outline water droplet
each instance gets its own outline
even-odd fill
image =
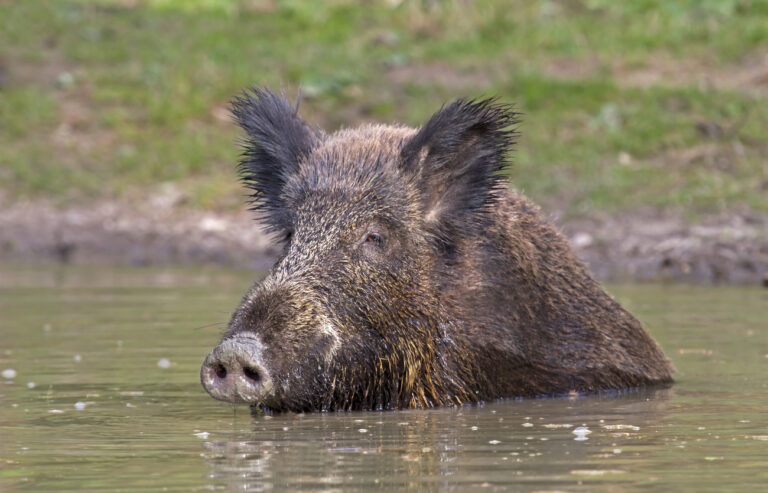
[[[573,439],[576,441],[584,441],[588,440],[588,439],[587,435],[593,432],[584,426],[579,426],[571,432],[577,436]]]

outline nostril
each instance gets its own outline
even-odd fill
[[[260,382],[261,378],[261,375],[258,370],[247,366],[243,368],[243,373],[245,377],[256,383]]]
[[[222,380],[226,378],[227,374],[227,370],[223,365],[219,363],[214,366],[214,371],[217,377]]]

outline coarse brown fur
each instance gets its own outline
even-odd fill
[[[266,278],[248,293],[233,317],[223,341],[238,336],[256,349],[245,351],[270,380],[270,387],[240,398],[273,410],[381,409],[449,405],[506,397],[531,396],[634,387],[671,381],[671,365],[640,323],[600,287],[535,205],[511,189],[501,175],[514,134],[515,113],[495,100],[459,100],[442,108],[421,128],[371,125],[327,135],[303,122],[285,98],[257,88],[234,101],[234,115],[247,134],[241,172],[245,184],[253,190],[255,210],[284,243],[284,252]]]

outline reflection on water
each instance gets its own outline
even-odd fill
[[[223,439],[211,439],[204,444],[204,458],[210,467],[213,484],[235,490],[262,491],[275,484],[294,489],[329,489],[353,486],[412,487],[462,491],[469,487],[499,487],[512,485],[557,488],[573,483],[575,478],[605,477],[613,482],[638,481],[630,462],[639,448],[660,445],[660,418],[672,394],[668,389],[607,398],[592,398],[520,401],[428,411],[285,415],[255,418],[251,430],[238,432]],[[586,427],[586,433],[573,433],[577,427]]]
[[[659,489],[762,491],[768,482],[768,291],[729,287],[614,286],[611,291],[646,323],[678,367],[677,384],[670,388],[571,398],[509,401],[427,411],[291,414],[251,417],[247,408],[224,405],[205,396],[197,380],[200,362],[214,344],[252,276],[227,271],[13,267],[0,267],[0,480],[0,491],[51,491],[93,489],[194,491],[199,490],[269,491],[274,490],[351,491],[363,489],[581,491],[645,488]]]

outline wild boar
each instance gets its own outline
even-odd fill
[[[252,89],[233,101],[233,114],[246,135],[239,171],[261,220],[282,242],[284,251],[266,277],[246,294],[221,341],[205,359],[201,372],[202,386],[217,400],[248,403],[275,411],[423,408],[506,398],[596,391],[671,382],[672,366],[641,324],[600,287],[563,238],[528,199],[511,189],[504,176],[518,121],[515,111],[494,99],[477,100],[459,99],[441,108],[419,130],[397,125],[368,125],[327,134],[300,119],[297,106],[266,89]]]

